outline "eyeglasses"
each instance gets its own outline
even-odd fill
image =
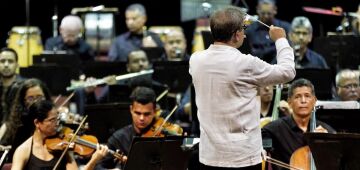
[[[350,90],[352,88],[356,89],[359,88],[359,84],[349,84],[341,86],[338,87],[344,88],[348,90]]]
[[[55,117],[48,119],[44,119],[44,122],[48,122],[53,123],[57,122],[61,119],[60,118],[58,115],[57,117]]]
[[[35,96],[29,96],[25,98],[25,102],[29,103],[33,103],[37,101],[44,100],[45,100],[45,96],[39,95]]]

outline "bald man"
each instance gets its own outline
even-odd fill
[[[56,51],[65,51],[69,54],[72,54],[79,55],[79,56],[83,62],[84,61],[94,60],[95,55],[94,51],[89,44],[88,44],[81,38],[81,34],[83,29],[83,25],[82,21],[78,16],[72,15],[68,15],[63,18],[59,29],[60,35],[56,37],[52,37],[47,39],[45,45],[45,50]]]

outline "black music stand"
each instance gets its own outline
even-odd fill
[[[90,131],[89,129],[89,134],[96,135],[100,143],[106,143],[109,137],[117,130],[123,127],[132,123],[132,120],[130,112],[130,103],[108,103],[106,104],[99,104],[89,105],[85,106],[85,112],[88,116],[88,120]]]
[[[29,78],[37,78],[44,82],[46,84],[50,91],[52,95],[64,94],[68,94],[68,93],[65,88],[69,86],[72,79],[77,79],[79,76],[79,69],[75,67],[65,66],[61,66],[53,64],[47,64],[45,65],[35,65],[24,68],[20,68],[20,74],[22,77]]]
[[[166,56],[164,55],[165,53],[165,49],[162,47],[142,47],[141,49],[146,53],[148,60],[152,63],[156,61],[159,61],[164,60],[163,56]]]
[[[358,121],[360,118],[360,109],[319,109],[316,111],[316,115],[317,119],[326,123],[332,127],[338,132],[356,133],[360,133],[360,130]]]
[[[33,55],[33,64],[35,65],[39,65],[54,64],[60,66],[65,66],[76,67],[74,68],[81,66],[82,61],[81,60],[79,56],[74,54],[63,54],[53,53],[55,54],[46,53],[46,54]]]
[[[95,61],[87,61],[89,62],[84,62],[82,68],[82,73],[86,75],[88,77],[102,78],[106,76],[113,75],[120,75],[125,74],[127,73],[126,66],[126,62],[119,62]]]
[[[351,69],[358,69],[360,61],[360,38],[356,36],[352,35],[332,35],[334,36],[322,37],[318,37],[314,39],[314,51],[315,51],[323,55],[326,60],[329,66],[336,72],[342,69],[348,68]]]
[[[327,100],[332,99],[332,87],[334,86],[335,82],[335,76],[330,69],[296,69],[296,75],[294,79],[295,80],[300,78],[304,78],[310,80],[314,85],[315,90],[317,98],[321,100]]]
[[[182,147],[183,141],[183,137],[173,137],[157,138],[159,137],[151,138],[152,137],[147,138],[135,137],[132,142],[132,143],[128,157],[127,163],[125,165],[124,170],[138,170],[142,169],[151,170],[186,170],[187,168],[188,158],[190,153],[189,150],[183,150]]]
[[[171,92],[181,92],[181,93],[185,92],[188,87],[191,83],[191,77],[189,73],[189,62],[187,61],[157,61],[153,63],[153,65],[154,73],[152,78],[157,81],[161,83],[167,84],[170,89]]]
[[[317,170],[360,170],[360,144],[359,146],[360,140],[360,134],[340,134],[318,133],[306,133],[305,137],[308,141],[309,146],[313,156]]]
[[[201,31],[201,34],[203,38],[204,48],[207,49],[210,45],[214,43],[214,41],[212,36],[211,31]],[[238,48],[238,50],[245,54],[249,54],[251,53],[251,49],[248,41],[246,40],[248,39],[244,39],[242,46]]]

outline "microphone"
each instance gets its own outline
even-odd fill
[[[294,55],[299,57],[300,55],[300,50],[301,46],[298,44],[297,44],[293,46],[294,51]]]
[[[182,52],[181,49],[177,48],[175,50],[175,54],[176,58],[183,58],[181,56]]]

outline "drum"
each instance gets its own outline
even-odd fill
[[[23,26],[14,26],[16,27],[12,27],[11,31],[9,33],[9,37],[7,41],[7,46],[10,48],[14,49],[17,53],[19,58],[18,57],[18,62],[20,67],[26,67],[32,65],[32,56],[35,55],[42,53],[43,49],[42,41],[41,40],[40,31],[38,27],[30,26],[29,27]]]

